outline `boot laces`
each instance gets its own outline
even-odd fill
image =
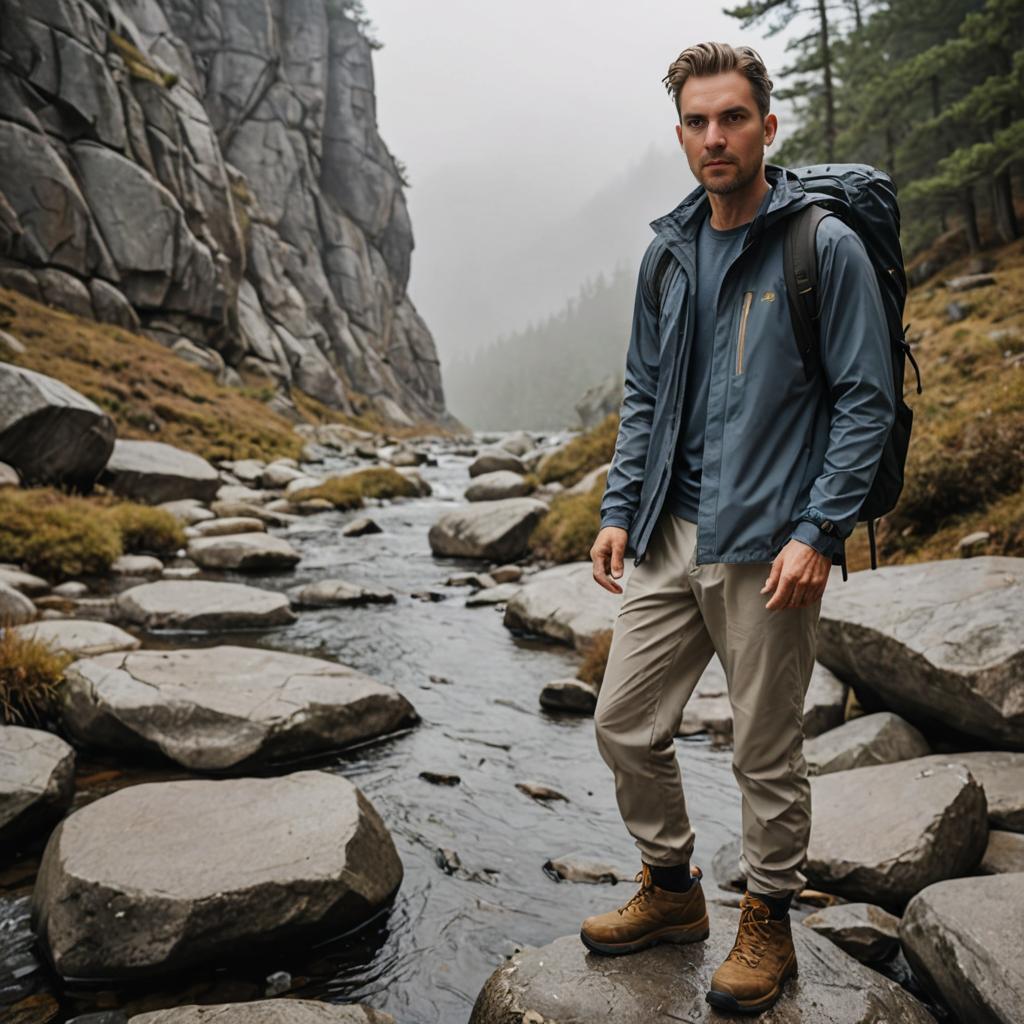
[[[651,896],[653,888],[653,884],[649,877],[645,877],[646,871],[642,870],[634,876],[634,882],[640,883],[641,887],[630,899],[623,907],[618,908],[618,914],[622,915],[627,911],[635,907],[642,909]]]
[[[742,908],[737,937],[736,941],[727,958],[736,960],[751,968],[757,967],[766,950],[772,934],[769,915],[758,913],[759,908],[751,903]]]

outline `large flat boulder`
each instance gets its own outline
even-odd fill
[[[362,1004],[340,1004],[289,998],[283,998],[231,1004],[186,1005],[134,1015],[129,1018],[130,1024],[396,1024],[394,1016]]]
[[[193,770],[231,770],[288,757],[333,750],[414,724],[419,719],[411,704],[395,689],[337,662],[260,648],[223,645],[210,648],[113,653],[74,662],[65,671],[60,714],[65,729],[80,744],[116,751],[155,751]]]
[[[985,795],[980,783],[951,754],[945,762],[929,763],[926,758],[852,769],[815,777],[811,781],[812,824],[805,873],[811,885],[848,898],[897,910],[919,891],[937,881],[970,873],[977,867],[985,850],[988,827]]]
[[[114,624],[95,620],[75,619],[51,619],[37,621],[16,627],[15,631],[18,635],[29,637],[45,644],[55,652],[68,653],[80,658],[94,656],[113,651],[135,650],[142,645],[138,639]]]
[[[466,500],[471,502],[497,500],[523,496],[530,493],[532,486],[521,474],[507,470],[499,470],[477,476],[466,489],[464,496]]]
[[[234,534],[194,538],[188,543],[187,554],[196,564],[205,569],[233,570],[242,572],[283,569],[291,568],[299,562],[300,554],[288,541],[281,537],[263,532],[245,532]]]
[[[810,928],[831,941],[862,963],[872,964],[889,959],[899,947],[899,918],[880,907],[865,903],[844,903],[825,907],[803,918],[802,925]]]
[[[740,911],[709,903],[710,937],[706,942],[674,946],[660,945],[624,958],[591,954],[576,935],[559,938],[543,947],[523,949],[494,971],[475,1002],[469,1024],[555,1024],[651,1024],[655,1021],[684,1021],[690,1024],[716,1024],[725,1018],[704,1000],[713,973],[731,949],[736,933]],[[765,1018],[776,1024],[848,1024],[855,1021],[883,1021],[887,1024],[935,1024],[923,1005],[894,982],[865,967],[812,930],[795,926],[792,930],[800,974],[787,982],[782,996]]]
[[[990,828],[1024,833],[1024,753],[1004,751],[974,751],[954,754],[937,754],[921,759],[924,764],[941,764],[954,760],[968,768],[985,790]]]
[[[557,642],[581,647],[601,632],[612,628],[623,597],[605,590],[594,581],[591,562],[572,562],[541,571],[528,577],[508,603],[504,615],[504,625],[513,631],[539,635]],[[627,568],[620,584],[624,586],[630,570]]]
[[[521,497],[494,501],[480,501],[448,511],[429,529],[428,540],[434,555],[487,559],[494,561],[516,560],[527,553],[529,536],[548,508],[544,502],[530,497]]]
[[[822,774],[871,765],[884,764],[921,757],[930,753],[929,743],[918,730],[898,716],[890,712],[879,712],[855,718],[838,727],[805,742],[803,750],[810,774]]]
[[[818,659],[839,676],[878,695],[887,707],[914,722],[937,722],[1009,749],[1024,750],[1024,702],[1018,698],[1024,669],[1024,558],[981,556],[856,572],[841,586],[828,589],[823,598],[818,637]]]
[[[199,580],[163,580],[140,585],[121,592],[116,599],[117,612],[126,620],[148,629],[195,630],[206,631],[270,627],[291,623],[296,618],[286,595],[242,584]]]
[[[303,770],[283,777],[177,781],[136,784],[94,801],[65,818],[51,836],[42,859],[32,899],[32,927],[60,975],[84,979],[151,975],[288,945],[354,928],[380,909],[401,883],[402,865],[390,835],[372,804],[342,775]]]
[[[60,818],[70,805],[73,797],[75,757],[74,749],[62,739],[48,732],[14,725],[0,726],[0,844],[5,844],[22,838]]]
[[[958,1020],[972,1024],[1014,1024],[1024,1020],[1024,929],[1021,925],[1024,902],[1024,873],[942,881],[923,890],[909,903],[898,930],[904,954],[924,987],[948,1005]]]
[[[0,461],[17,468],[24,485],[66,485],[74,489],[89,490],[107,463],[115,444],[116,430],[113,420],[89,399],[55,378],[5,362],[0,362]]]
[[[191,498],[206,502],[212,501],[222,484],[218,471],[202,457],[163,442],[118,439],[100,480],[121,496],[144,503],[155,504]]]

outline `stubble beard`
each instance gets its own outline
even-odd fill
[[[760,171],[760,163],[744,172],[741,168],[732,181],[719,183],[702,181],[703,186],[707,192],[719,195],[726,195],[731,194],[744,188],[754,181]]]

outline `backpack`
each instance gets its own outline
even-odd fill
[[[800,182],[805,191],[824,194],[829,198],[809,205],[787,219],[784,243],[784,262],[789,309],[795,338],[808,382],[822,371],[820,355],[818,291],[818,268],[815,238],[818,225],[828,216],[837,216],[858,234],[876,271],[891,342],[896,408],[895,420],[887,438],[872,485],[857,518],[868,523],[871,569],[877,569],[875,520],[894,509],[903,487],[905,465],[914,413],[903,400],[905,362],[909,358],[915,370],[918,395],[922,392],[920,371],[905,337],[907,329],[902,323],[907,284],[899,238],[900,218],[894,183],[887,174],[864,164],[810,166],[786,170],[786,176]],[[666,247],[656,261],[653,290],[660,298],[662,279],[671,255]],[[844,582],[848,579],[844,545],[841,563]]]

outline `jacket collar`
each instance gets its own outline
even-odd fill
[[[767,226],[782,217],[793,213],[814,201],[815,197],[806,192],[798,179],[784,168],[770,164],[765,164],[765,174],[771,188],[764,198],[745,236],[744,244],[755,242]],[[704,186],[698,186],[672,211],[650,223],[651,228],[668,242],[693,243],[700,223],[708,213],[710,205]]]

